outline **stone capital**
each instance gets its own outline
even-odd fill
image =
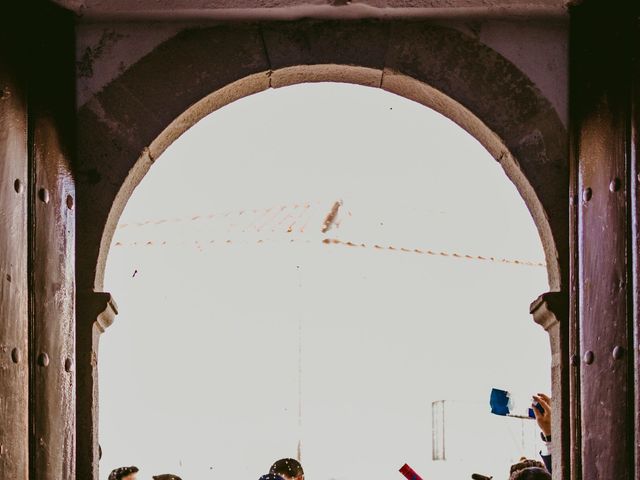
[[[96,292],[90,291],[79,293],[77,301],[78,307],[78,324],[87,325],[87,321],[91,325],[95,325],[99,333],[103,333],[109,326],[113,324],[115,317],[118,313],[118,308],[116,303],[111,294],[106,292]]]

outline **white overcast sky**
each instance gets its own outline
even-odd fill
[[[277,457],[296,456],[299,441],[307,480],[401,479],[398,468],[407,462],[425,478],[470,478],[471,471],[505,477],[510,460],[532,453],[535,430],[529,422],[523,435],[519,421],[490,416],[487,401],[492,386],[527,394],[550,390],[550,355],[547,334],[531,320],[527,305],[548,288],[541,242],[527,208],[499,165],[476,140],[449,120],[423,106],[378,89],[325,83],[270,90],[235,102],[211,114],[188,131],[161,156],[134,193],[123,214],[108,260],[105,288],[113,294],[121,310],[114,325],[102,336],[100,349],[100,405],[101,479],[117,466],[138,464],[143,480],[160,473],[177,473],[185,480],[257,479]],[[431,462],[431,401],[451,400],[447,442],[451,458],[445,462]],[[334,226],[322,234],[322,220],[337,200],[342,202]],[[457,257],[452,254],[530,261],[534,266]]]

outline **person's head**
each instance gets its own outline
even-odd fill
[[[181,480],[181,478],[176,475],[172,474],[162,474],[160,475],[156,475],[152,477],[153,479],[154,480]]]
[[[137,476],[138,468],[134,466],[128,467],[121,467],[113,470],[109,475],[108,480],[136,480]]]
[[[271,466],[270,471],[271,474],[275,474],[281,476],[285,480],[304,480],[304,473],[303,469],[301,465],[297,460],[290,458],[285,458],[277,461]]]
[[[261,476],[259,480],[283,480],[283,477],[279,475],[270,473],[262,476]]]
[[[543,463],[539,461],[522,457],[518,463],[514,464],[510,467],[510,476],[517,472],[531,467],[540,468],[544,469],[545,468]]]
[[[517,471],[511,474],[509,480],[551,480],[551,475],[546,469],[538,467],[528,467]]]

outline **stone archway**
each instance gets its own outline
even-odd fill
[[[503,167],[506,174],[515,184],[531,212],[543,242],[551,290],[565,292],[568,279],[568,183],[567,134],[556,112],[532,82],[509,61],[473,38],[458,31],[426,23],[357,21],[353,22],[299,21],[187,29],[159,46],[87,102],[78,114],[77,257],[78,313],[77,353],[78,359],[78,478],[97,478],[97,353],[99,332],[109,324],[116,309],[108,295],[92,293],[103,289],[103,274],[112,235],[129,196],[157,157],[180,135],[206,115],[235,100],[266,89],[307,82],[330,81],[352,83],[385,89],[423,104],[452,119],[480,141]],[[555,316],[557,307],[543,300],[535,305],[537,319],[550,333],[553,357],[554,400],[564,407],[562,382],[564,329]]]

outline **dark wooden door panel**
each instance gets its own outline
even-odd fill
[[[75,207],[75,186],[71,168],[75,146],[74,71],[74,20],[70,14],[48,3],[38,2],[30,17],[40,34],[32,38],[29,102],[30,162],[30,279],[30,339],[31,343],[30,414],[31,431],[30,448],[30,480],[72,480],[75,476]]]
[[[637,284],[632,263],[634,244],[632,235],[636,218],[633,206],[637,180],[632,174],[635,168],[631,159],[631,105],[632,91],[631,60],[637,47],[634,43],[634,16],[637,12],[637,2],[623,2],[614,8],[607,1],[587,0],[572,10],[571,91],[574,166],[577,170],[577,189],[574,201],[577,205],[577,266],[574,270],[573,282],[577,285],[577,323],[573,323],[571,344],[578,346],[574,363],[580,377],[574,379],[574,406],[579,400],[579,409],[572,409],[579,421],[580,431],[573,438],[581,445],[574,466],[580,467],[583,480],[630,480],[635,478],[634,398],[633,293]]]
[[[26,480],[28,473],[28,337],[27,243],[27,114],[24,72],[21,68],[19,54],[11,47],[20,41],[17,32],[8,25],[6,17],[0,21],[0,115],[0,479]]]
[[[632,360],[635,367],[635,390],[634,394],[635,400],[635,470],[636,480],[640,479],[640,348],[640,167],[638,153],[640,149],[640,15],[636,15],[633,36],[633,43],[636,47],[633,57],[631,88],[632,89],[631,128],[631,143],[629,152],[631,163],[631,176],[633,211],[632,219],[633,233],[633,250],[632,254],[634,278],[633,299],[634,335]]]

